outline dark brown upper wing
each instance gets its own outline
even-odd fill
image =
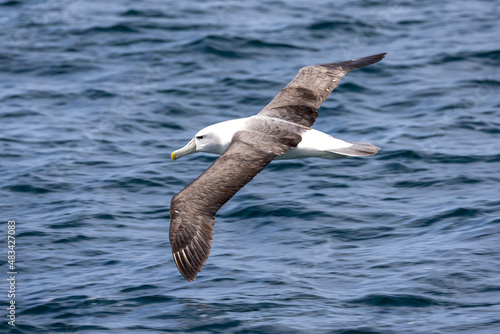
[[[382,53],[374,55],[342,62],[319,65],[308,66],[301,69],[292,81],[283,89],[279,93],[258,115],[277,118],[301,125],[309,128],[313,125],[318,115],[317,111],[320,107],[322,103],[338,85],[341,79],[351,70],[356,68],[363,67],[378,62],[384,57],[386,53]]]
[[[245,185],[277,156],[284,153],[298,144],[301,138],[294,126],[275,122],[264,122],[255,121],[250,123],[246,130],[236,133],[229,147],[210,167],[188,186],[172,198],[170,210],[171,221],[169,235],[174,260],[181,274],[190,282],[194,280],[203,267],[209,255],[211,247],[216,213],[235,193]]]

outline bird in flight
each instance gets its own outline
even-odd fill
[[[368,143],[351,142],[338,139],[312,128],[322,103],[338,85],[341,79],[351,70],[379,62],[387,53],[382,53],[366,57],[335,63],[308,66],[301,69],[295,77],[267,106],[254,116],[231,120],[211,125],[199,131],[187,145],[171,154],[171,159],[175,160],[195,152],[222,154],[215,162],[190,184],[171,199],[169,238],[175,263],[180,273],[190,282],[194,281],[208,259],[211,250],[216,212],[231,198],[274,159],[289,159],[315,157],[331,159],[366,156],[376,154],[380,148]]]

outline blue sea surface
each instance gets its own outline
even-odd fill
[[[324,1],[158,1],[0,0],[0,241],[2,261],[0,297],[1,333],[406,333],[500,333],[500,3],[496,1],[406,1],[358,0]],[[383,52],[389,53],[382,62],[350,72],[320,109],[315,128],[345,140],[372,143],[382,149],[376,156],[338,160],[315,159],[274,161],[217,213],[212,252],[202,273],[190,284],[179,274],[172,257],[168,236],[170,200],[217,158],[203,152],[171,162],[170,153],[186,144],[198,130],[215,122],[257,114],[303,66],[346,60]],[[9,220],[15,220],[15,327],[9,324],[7,241]]]

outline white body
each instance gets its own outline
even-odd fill
[[[294,148],[283,155],[276,157],[276,159],[297,159],[311,157],[316,157],[328,159],[336,159],[353,155],[341,152],[354,144],[333,137],[318,130],[311,129],[301,133],[302,141]],[[195,142],[197,152],[204,152],[213,153],[221,155],[227,148],[231,142],[233,135],[238,131],[245,128],[246,122],[252,117],[236,119],[214,124],[199,131],[193,139]],[[251,116],[255,118],[260,116]]]

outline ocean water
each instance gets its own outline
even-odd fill
[[[102,3],[72,0],[26,1],[0,1],[0,182],[2,267],[0,293],[1,333],[492,333],[500,333],[500,86],[499,1],[278,1],[108,1]],[[383,62],[350,72],[322,107],[315,128],[346,140],[370,142],[382,148],[376,156],[331,161],[318,159],[273,162],[218,212],[211,256],[195,282],[189,284],[176,270],[168,239],[170,199],[210,165],[216,157],[200,153],[171,162],[170,153],[186,144],[199,129],[219,121],[254,115],[304,66],[350,59],[388,51]],[[15,298],[8,297],[8,221],[15,220]],[[15,300],[15,327],[9,324],[9,301]]]

